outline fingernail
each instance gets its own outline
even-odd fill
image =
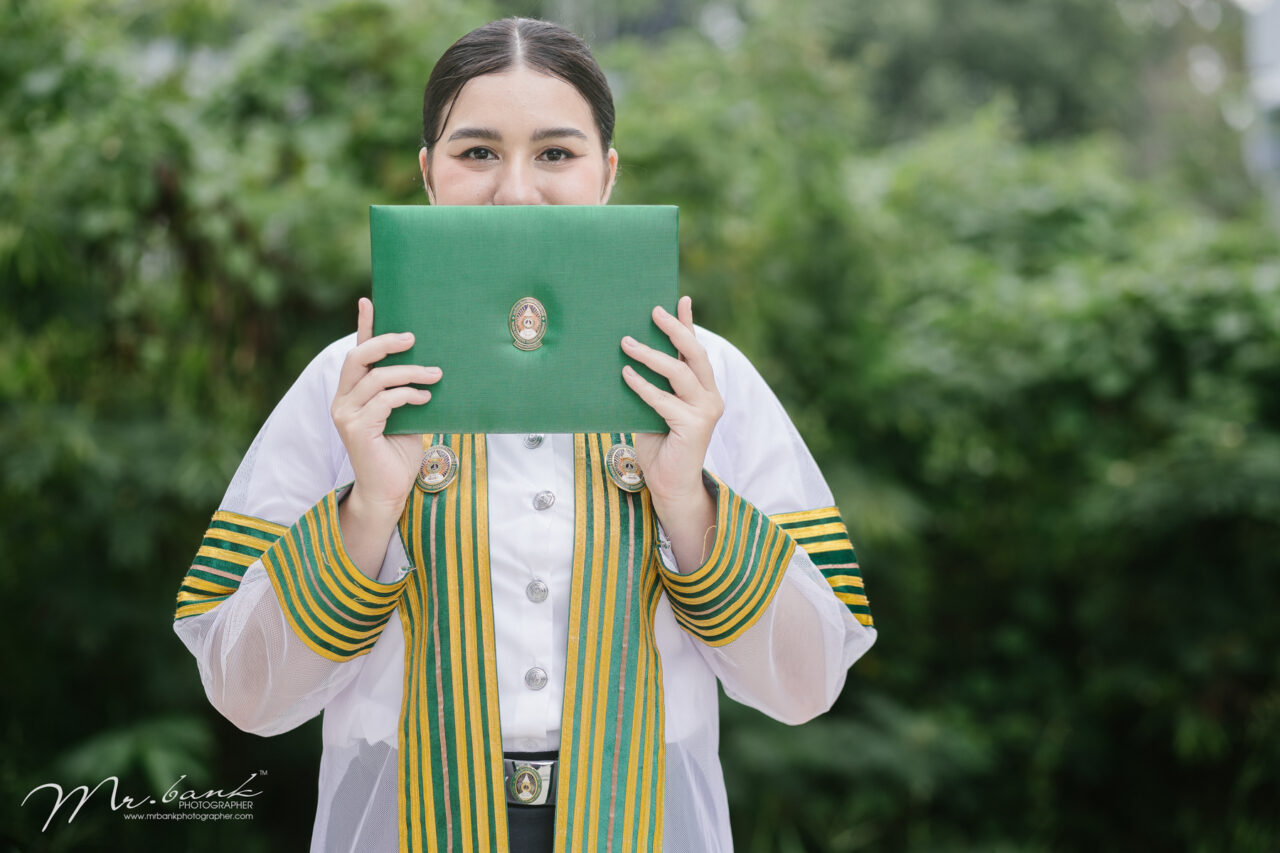
[[[413,333],[403,333],[399,336],[401,341],[410,342],[414,339]]]
[[[664,307],[660,306],[656,306],[656,310],[663,315],[669,316],[669,312],[666,311]]]
[[[622,339],[622,344],[626,346],[632,346],[637,342],[630,336],[624,336]]]

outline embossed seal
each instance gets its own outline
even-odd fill
[[[545,308],[540,301],[532,297],[525,297],[514,303],[509,316],[509,327],[515,347],[529,352],[540,347],[547,328],[547,314]]]

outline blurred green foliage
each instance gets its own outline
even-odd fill
[[[859,546],[881,637],[831,714],[793,730],[726,702],[722,749],[739,847],[747,851],[1078,849],[1272,850],[1280,846],[1280,623],[1269,618],[1280,584],[1280,248],[1238,166],[1237,140],[1185,78],[1186,43],[1205,39],[1230,56],[1236,23],[1229,12],[1213,34],[1195,28],[1172,2],[911,0],[890,4],[624,3],[607,16],[618,38],[598,47],[618,100],[622,172],[616,202],[680,204],[682,287],[696,297],[699,321],[735,340],[771,381],[822,463]],[[421,88],[434,58],[461,33],[518,4],[344,0],[277,6],[229,0],[0,1],[0,492],[5,708],[0,738],[0,825],[6,849],[299,849],[310,832],[318,745],[316,726],[265,741],[234,731],[204,701],[194,664],[168,628],[174,593],[209,515],[259,423],[313,353],[352,327],[355,298],[368,289],[366,205],[423,201],[415,161]],[[36,784],[121,778],[122,790],[146,790],[179,773],[206,787],[230,786],[263,769],[264,798],[252,823],[180,825],[130,824],[100,805],[41,834],[44,813],[19,803]]]

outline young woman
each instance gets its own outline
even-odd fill
[[[817,467],[777,400],[746,359],[726,341],[694,325],[687,296],[674,315],[655,307],[652,319],[680,352],[675,359],[624,337],[622,351],[671,381],[668,394],[626,368],[622,379],[669,424],[663,435],[500,435],[384,436],[385,418],[398,405],[425,405],[447,365],[382,367],[379,360],[412,345],[408,334],[371,335],[374,305],[361,298],[356,333],[319,353],[266,421],[233,480],[179,592],[175,629],[197,660],[210,702],[245,731],[274,735],[324,712],[324,743],[313,851],[677,850],[718,851],[732,849],[718,745],[717,680],[730,696],[788,723],[800,723],[831,707],[852,664],[876,638],[848,535]],[[579,38],[549,23],[510,18],[473,30],[444,53],[425,88],[420,168],[432,204],[605,204],[614,184],[613,104],[605,77]]]

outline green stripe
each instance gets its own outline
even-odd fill
[[[838,512],[832,512],[827,515],[804,520],[788,521],[779,522],[775,520],[776,525],[790,532],[812,527],[816,527],[834,523],[839,523],[843,524],[843,520]]]
[[[243,554],[257,558],[267,549],[218,538],[210,535],[207,531],[205,536],[202,540],[201,547],[211,547]]]
[[[247,567],[239,564],[207,556],[198,556],[192,559],[192,566],[229,572],[237,575],[242,576]]]
[[[799,543],[805,546],[824,542],[839,541],[848,541],[848,535],[839,532],[815,536],[807,536],[789,531],[790,535]]]
[[[820,568],[826,565],[845,563],[857,563],[855,552],[851,549],[844,549],[835,551],[813,553],[809,554],[811,561]]]

